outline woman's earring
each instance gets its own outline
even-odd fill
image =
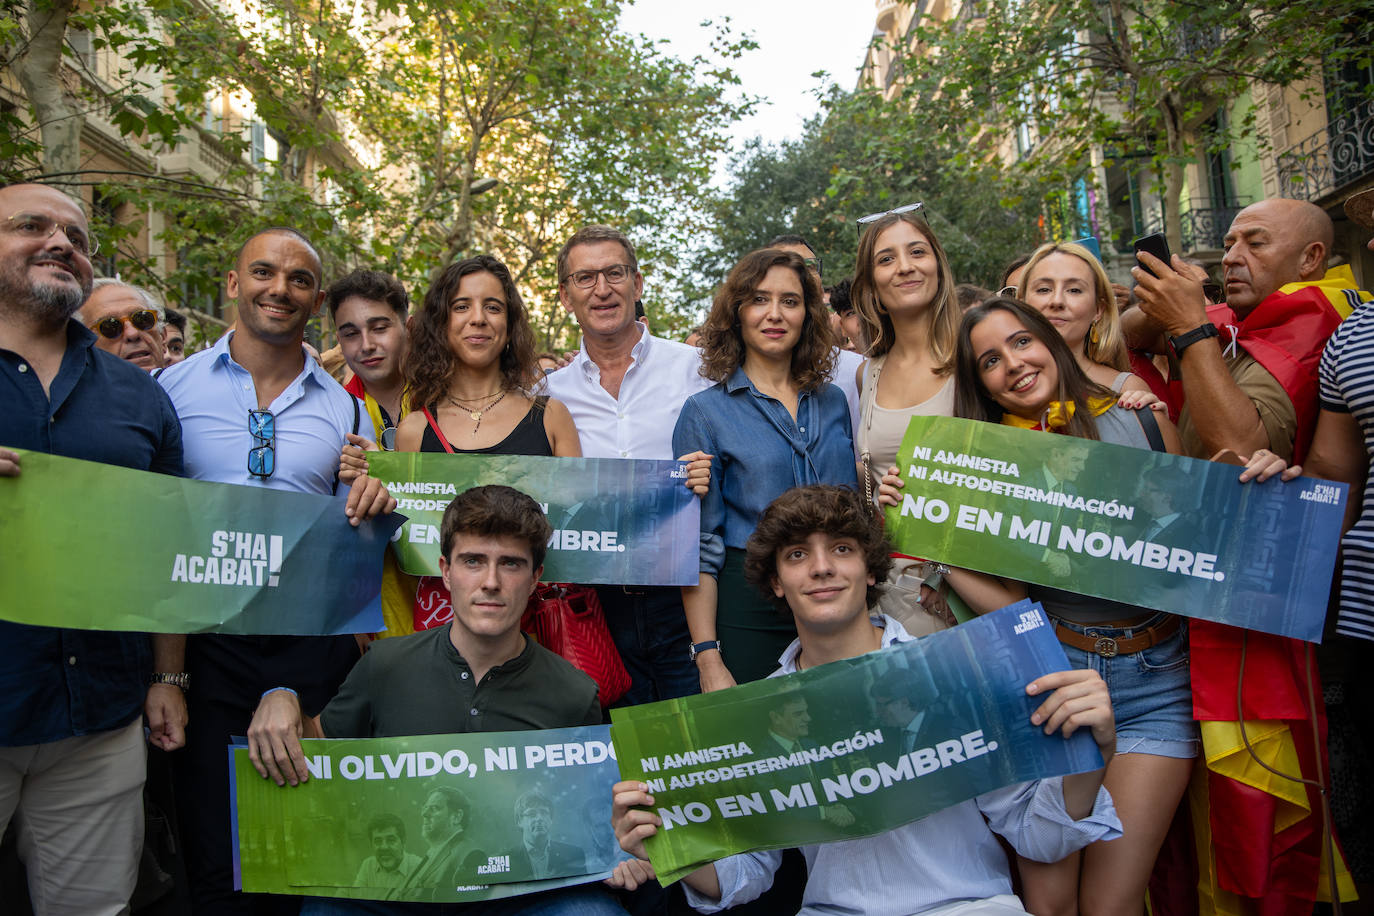
[[[1098,344],[1100,337],[1098,329],[1098,320],[1094,319],[1090,326],[1089,336],[1090,342],[1094,345]]]

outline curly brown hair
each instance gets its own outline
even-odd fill
[[[454,263],[445,268],[426,292],[422,305],[412,321],[410,348],[403,366],[413,410],[434,406],[447,395],[452,377],[459,366],[447,339],[450,305],[464,277],[479,272],[489,273],[500,282],[506,302],[507,342],[500,355],[500,369],[504,387],[524,390],[539,375],[534,338],[523,301],[507,267],[495,257],[483,254]]]
[[[813,391],[827,383],[832,369],[835,342],[819,282],[797,253],[766,247],[747,254],[732,270],[715,297],[711,311],[701,330],[702,363],[699,374],[717,383],[727,380],[744,361],[745,351],[739,320],[739,310],[749,296],[756,291],[769,271],[776,266],[786,267],[797,273],[803,289],[804,317],[799,341],[791,355],[791,375],[802,391]]]
[[[930,307],[933,311],[931,335],[928,345],[937,365],[936,373],[949,373],[954,354],[955,340],[961,314],[954,290],[954,279],[947,255],[928,222],[913,212],[888,214],[868,225],[861,239],[857,250],[855,271],[849,296],[860,316],[870,345],[863,355],[874,357],[888,353],[895,341],[895,330],[889,315],[879,299],[874,283],[874,261],[877,238],[884,231],[899,222],[907,222],[927,239],[938,264],[939,276],[938,287]]]
[[[774,594],[772,584],[777,575],[777,555],[783,548],[804,540],[813,533],[823,533],[835,537],[852,537],[864,556],[868,574],[876,581],[866,589],[866,606],[872,609],[876,605],[891,566],[892,546],[872,505],[862,494],[848,487],[828,485],[810,485],[790,489],[775,499],[764,511],[746,546],[744,573],[746,581],[785,614],[791,612],[786,600]]]

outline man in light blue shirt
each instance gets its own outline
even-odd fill
[[[1056,861],[1095,841],[1119,838],[1121,825],[1098,771],[1013,785],[982,795],[877,836],[803,847],[808,869],[800,916],[851,911],[880,916],[1025,913],[1012,888],[1006,856],[993,833],[1003,835],[1020,854],[1037,861]],[[747,577],[788,603],[800,636],[784,654],[776,676],[877,650],[912,639],[896,621],[869,614],[889,560],[890,546],[864,497],[847,488],[814,486],[790,489],[767,509],[749,546]],[[1096,671],[1078,670],[1050,673],[1027,685],[1027,694],[1046,698],[1030,718],[1034,724],[1067,734],[1078,728],[1089,728],[1106,762],[1114,754],[1115,732],[1109,693]],[[783,854],[773,850],[735,855],[700,868],[683,879],[688,901],[698,912],[713,913],[756,898],[770,886]],[[613,881],[631,888],[654,876],[643,849],[643,838],[655,834],[662,821],[651,810],[654,801],[643,782],[620,782],[614,788],[613,822],[620,845],[637,859],[618,865]]]
[[[235,327],[213,346],[164,371],[159,378],[175,406],[182,425],[187,475],[196,479],[326,495],[336,491],[340,455],[347,434],[358,430],[361,419],[358,402],[304,352],[304,328],[323,302],[321,261],[313,245],[296,230],[271,227],[246,241],[226,279],[226,295],[238,305]],[[176,786],[192,896],[198,914],[295,912],[297,901],[279,898],[251,898],[233,891],[226,746],[231,735],[245,735],[263,690],[285,686],[296,691],[303,707],[316,715],[335,692],[360,654],[354,637],[243,637],[199,635],[187,641],[186,666],[194,686],[188,694],[190,713],[187,747],[176,768]],[[395,502],[377,479],[359,477],[350,488],[345,510],[354,523],[394,509]]]

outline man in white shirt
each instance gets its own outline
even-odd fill
[[[569,365],[547,375],[549,393],[567,406],[576,423],[584,457],[673,460],[672,434],[685,398],[714,384],[700,375],[700,350],[655,336],[635,318],[635,304],[642,294],[643,280],[632,243],[622,232],[606,226],[587,226],[572,236],[560,251],[557,261],[560,301],[576,318],[581,329],[582,347]],[[631,705],[697,693],[700,679],[688,651],[691,643],[678,587],[603,587],[598,590],[610,629],[633,683],[620,705]]]

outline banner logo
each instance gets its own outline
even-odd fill
[[[262,587],[278,587],[283,553],[283,536],[247,531],[218,530],[211,533],[209,554],[175,554],[170,582]]]

